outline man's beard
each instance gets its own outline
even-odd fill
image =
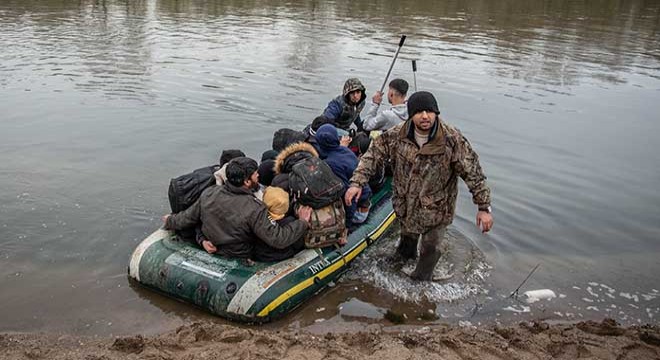
[[[249,189],[253,192],[255,192],[259,190],[260,188],[260,186],[258,182],[251,182],[251,185]]]

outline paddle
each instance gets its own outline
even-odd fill
[[[417,91],[416,74],[417,68],[416,64],[416,60],[412,60],[412,66],[414,82],[414,89],[416,93]]]
[[[397,49],[394,55],[390,66],[384,81],[380,89],[380,91],[382,94],[387,83],[387,81],[390,75],[395,62],[402,47],[405,41],[406,37],[406,35],[402,35]]]

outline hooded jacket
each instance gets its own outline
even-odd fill
[[[222,167],[213,174],[215,178],[216,182],[216,185],[221,186],[226,182],[226,171],[227,163],[225,163]]]
[[[367,183],[369,179],[384,162],[389,159],[393,170],[393,206],[397,216],[401,220],[402,231],[415,234],[421,234],[435,227],[450,224],[453,220],[458,190],[458,177],[462,178],[472,194],[473,202],[481,208],[489,206],[491,201],[490,190],[486,183],[486,179],[478,160],[478,156],[466,138],[455,128],[445,123],[438,117],[429,135],[429,140],[420,148],[416,143],[414,137],[414,126],[410,120],[396,126],[375,139],[365,154],[361,157],[360,162],[351,179],[351,185],[361,186]]]
[[[318,157],[318,153],[312,144],[301,142],[299,143],[291,144],[279,153],[275,160],[274,170],[275,172],[275,176],[270,186],[276,186],[281,188],[288,192],[289,192],[288,176],[295,164],[301,160],[311,157]]]
[[[303,237],[309,226],[306,221],[296,220],[284,226],[280,226],[269,218],[266,206],[249,190],[226,183],[222,186],[212,186],[206,189],[192,206],[184,211],[168,217],[165,228],[171,230],[178,230],[193,226],[201,221],[203,235],[218,248],[218,254],[230,257],[246,258],[251,257],[254,243],[258,238],[275,249],[285,249]]]
[[[360,118],[360,114],[365,105],[366,93],[366,89],[359,79],[355,78],[352,78],[347,80],[344,86],[342,95],[337,96],[336,98],[329,102],[323,113],[323,115],[329,119],[333,120],[337,127],[346,130],[350,128],[351,124],[355,124],[360,131],[362,128],[362,121]],[[351,104],[347,96],[352,92],[357,90],[361,92],[361,97],[357,104]]]
[[[407,120],[408,116],[407,106],[405,103],[393,106],[389,109],[384,110],[378,114],[380,104],[372,103],[364,118],[363,124],[363,128],[368,131],[372,131],[376,130],[385,131]]]
[[[332,170],[334,174],[340,178],[344,184],[345,189],[349,186],[349,182],[355,169],[358,164],[358,158],[349,148],[340,145],[339,137],[336,129],[333,125],[327,124],[320,127],[316,133],[316,138],[319,148],[319,152],[320,158],[326,162]]]

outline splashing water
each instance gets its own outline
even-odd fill
[[[384,290],[406,302],[420,303],[425,300],[435,303],[446,301],[454,301],[463,299],[486,292],[483,286],[485,278],[489,276],[490,266],[485,260],[483,253],[468,239],[455,229],[449,228],[443,245],[443,254],[434,272],[434,278],[447,280],[431,281],[414,281],[407,274],[411,273],[416,264],[416,260],[403,261],[396,256],[396,248],[398,244],[398,233],[394,233],[373,246],[360,258],[355,261],[354,266],[355,271],[351,271],[347,277],[352,280],[359,280]]]

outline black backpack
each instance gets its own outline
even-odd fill
[[[329,166],[324,161],[317,157],[310,157],[300,161],[293,166],[289,176],[289,189],[292,196],[299,204],[311,206],[312,208],[317,209],[327,206],[340,198],[344,187],[342,181],[334,174]]]
[[[220,165],[214,165],[195,170],[191,173],[187,174],[171,179],[168,192],[169,202],[173,213],[177,213],[183,211],[192,205],[200,196],[204,189],[216,183],[215,178],[213,174],[220,169]]]
[[[213,174],[220,169],[220,165],[214,165],[195,170],[191,173],[187,174],[171,179],[168,191],[168,195],[171,209],[174,214],[185,210],[191,206],[194,202],[198,200],[202,192],[208,187],[215,184],[216,180]],[[176,233],[183,240],[195,243],[196,233],[194,228],[175,231]]]

